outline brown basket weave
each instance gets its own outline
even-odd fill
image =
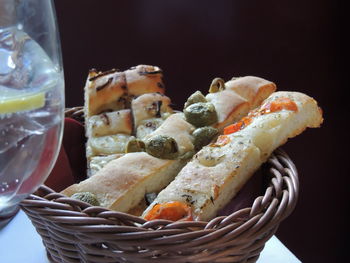
[[[264,195],[257,197],[251,206],[235,212],[228,216],[219,216],[208,222],[175,222],[164,220],[145,221],[141,218],[124,213],[113,211],[99,207],[93,207],[86,203],[66,197],[45,186],[41,186],[36,193],[31,195],[21,203],[21,207],[31,220],[37,231],[41,236],[51,262],[65,262],[69,263],[86,262],[96,263],[123,262],[135,263],[140,262],[172,263],[191,262],[256,262],[266,242],[276,231],[281,221],[287,217],[293,210],[297,201],[299,186],[297,171],[293,163],[284,151],[278,149],[270,157],[263,170],[264,177],[268,182]],[[81,119],[81,108],[76,108],[65,114]]]

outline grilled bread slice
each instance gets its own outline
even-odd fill
[[[98,115],[94,115],[89,118],[86,123],[88,132],[89,132],[88,137],[95,137],[115,134],[120,133],[131,135],[133,127],[132,128],[131,114],[131,110],[129,109],[120,110],[111,112],[106,112]]]
[[[165,91],[162,79],[162,71],[159,67],[148,65],[139,65],[122,72],[116,69],[103,72],[98,72],[97,70],[93,69],[89,72],[85,87],[85,116],[88,117],[99,114],[106,111],[112,111],[129,108],[130,102],[132,98],[143,94],[155,92],[162,93]]]
[[[170,99],[162,94],[164,91],[164,85],[162,81],[162,72],[159,67],[146,65],[139,65],[122,72],[114,69],[104,72],[90,71],[85,86],[85,111],[86,135],[87,139],[86,148],[86,153],[88,164],[88,176],[91,176],[116,156],[125,153],[126,146],[131,140],[135,139],[135,135],[139,122],[142,118],[147,126],[143,129],[143,133],[149,133],[157,128],[165,117],[164,110],[169,114],[173,111],[169,105]],[[157,123],[157,125],[149,125],[150,121],[146,122],[151,116],[155,117],[152,123]],[[131,104],[133,104],[135,111],[133,111]],[[146,93],[146,96],[141,96]]]
[[[99,72],[92,68],[89,72],[85,87],[84,89],[85,93],[85,117],[88,118],[91,116],[99,114],[106,111],[113,111],[123,109],[125,109],[125,100],[124,98],[127,94],[127,86],[126,82],[125,73],[114,69],[107,71],[103,72]]]
[[[163,81],[163,72],[160,68],[156,66],[146,65],[139,65],[129,69],[125,71],[126,80],[128,93],[131,97],[136,97],[143,94],[149,93],[153,93],[155,92],[164,94],[165,88]]]
[[[322,113],[315,100],[305,94],[294,92],[276,92],[263,102],[262,106],[252,111],[240,121],[224,129],[225,135],[218,137],[216,142],[202,148],[167,187],[159,193],[157,197],[143,213],[143,217],[148,220],[160,218],[174,220],[209,220],[232,199],[244,184],[277,147],[283,144],[289,139],[299,134],[308,127],[319,127],[323,120]]]

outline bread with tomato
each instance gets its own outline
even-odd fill
[[[148,220],[158,219],[181,220],[209,220],[234,197],[244,184],[267,159],[275,149],[283,144],[289,139],[299,134],[308,127],[312,128],[319,127],[322,122],[322,112],[315,100],[304,94],[296,92],[276,92],[267,98],[260,107],[252,111],[245,117],[224,129],[224,135],[218,137],[217,141],[202,148],[185,166],[171,183],[163,190],[159,194],[143,213],[143,217]]]

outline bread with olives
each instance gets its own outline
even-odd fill
[[[130,151],[128,147],[129,143],[133,143],[137,139],[141,139],[156,130],[173,111],[170,105],[170,99],[166,96],[160,93],[146,93],[132,99],[130,109],[126,109],[103,113],[86,118],[87,128],[86,134],[88,139],[86,145],[86,153],[88,161],[88,167],[89,176],[94,175],[98,170],[108,163],[108,160],[114,159],[108,157],[109,155],[124,154]]]
[[[127,70],[121,71],[114,69],[104,72],[90,71],[85,86],[85,122],[87,142],[86,145],[86,153],[88,165],[88,176],[91,176],[111,160],[116,155],[124,154],[127,146],[129,142],[135,140],[135,136],[145,136],[155,130],[172,111],[169,98],[163,95],[164,91],[164,85],[162,79],[162,71],[159,67],[147,65],[138,65]]]
[[[94,195],[101,206],[120,211],[139,214],[145,209],[146,205],[144,198],[146,194],[153,193],[157,193],[171,182],[188,160],[194,153],[194,148],[192,133],[196,128],[184,119],[183,113],[176,113],[171,115],[153,132],[147,135],[144,139],[144,145],[138,145],[138,141],[131,139],[125,148],[131,148],[129,152],[125,154],[115,154],[102,157],[97,155],[91,159],[90,168],[93,169],[94,175],[79,183],[66,188],[62,193],[69,196],[81,192],[88,192]],[[133,143],[132,147],[129,145]]]
[[[121,111],[127,112],[127,108],[89,117],[88,133],[89,137],[87,148],[95,150],[90,156],[90,169],[97,178],[90,178],[65,190],[64,194],[71,194],[75,191],[91,192],[100,199],[102,194],[96,189],[100,186],[106,194],[113,193],[111,198],[118,199],[131,198],[133,202],[113,202],[111,209],[122,211],[129,211],[135,208],[135,203],[142,203],[143,195],[151,193],[151,189],[157,193],[167,185],[162,184],[148,185],[152,182],[159,180],[161,175],[168,184],[190,157],[203,146],[211,142],[218,132],[215,127],[221,127],[223,122],[217,125],[219,114],[226,115],[223,120],[236,119],[243,114],[247,113],[252,102],[255,97],[243,98],[236,94],[237,100],[225,95],[228,91],[231,96],[235,92],[220,89],[214,92],[211,86],[211,92],[217,95],[209,96],[209,100],[199,92],[192,95],[186,103],[184,113],[173,113],[170,107],[170,99],[159,93],[148,93],[140,95],[135,89],[132,93],[134,97],[130,103],[131,108],[130,115],[117,113]],[[116,166],[125,167],[133,156],[138,156],[145,166],[145,170],[152,169],[152,173],[148,175],[140,170],[140,176],[128,183],[130,190],[117,191],[114,185],[105,184],[112,181],[116,184],[126,180]],[[220,97],[225,102],[230,104],[231,110],[217,113],[216,106],[220,110]],[[156,70],[142,73],[141,76],[149,76],[154,77],[160,73]],[[128,129],[127,122],[117,118],[130,118],[131,114],[133,129]],[[146,160],[156,158],[163,160],[158,163]],[[105,200],[99,200],[103,207],[110,204]],[[113,127],[114,123],[120,123],[120,126]],[[134,194],[137,188],[141,194]],[[137,79],[132,73],[131,75],[133,80]],[[130,165],[130,169],[138,165]],[[131,79],[126,78],[128,84]],[[142,151],[146,153],[134,154]],[[252,88],[247,84],[248,90]],[[109,120],[110,116],[116,118]],[[163,168],[158,170],[160,164]],[[226,101],[227,97],[232,99]],[[244,109],[241,105],[245,105]]]
[[[220,130],[225,126],[238,120],[247,114],[249,110],[253,109],[260,105],[263,100],[276,90],[276,86],[273,82],[254,76],[246,76],[242,77],[234,78],[225,83],[222,79],[218,78],[214,79],[211,85],[209,92],[205,97],[206,100],[214,105],[217,113],[218,122],[213,126]]]
[[[299,134],[308,127],[319,127],[323,120],[322,113],[315,100],[304,94],[296,92],[276,92],[267,98],[260,107],[252,111],[245,117],[224,129],[225,135],[219,136],[216,142],[202,148],[185,166],[171,183],[163,190],[159,194],[143,213],[143,217],[148,220],[157,219],[184,220],[209,220],[232,199],[244,184],[277,147],[283,144],[289,139]]]
[[[72,185],[62,191],[64,195],[71,196],[77,193],[90,193],[95,196],[100,206],[119,211],[127,212],[132,208],[137,206],[147,192],[156,192],[168,185],[173,178],[183,166],[183,160],[171,160],[156,158],[144,152],[132,152],[111,161],[93,176],[77,184]]]

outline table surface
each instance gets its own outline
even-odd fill
[[[0,230],[0,246],[1,262],[4,263],[49,263],[48,258],[47,260],[45,249],[42,243],[41,238],[28,218],[23,211],[20,211],[7,226]],[[278,239],[276,236],[273,236],[266,244],[264,249],[261,254],[258,263],[300,263],[301,261],[296,258]]]

